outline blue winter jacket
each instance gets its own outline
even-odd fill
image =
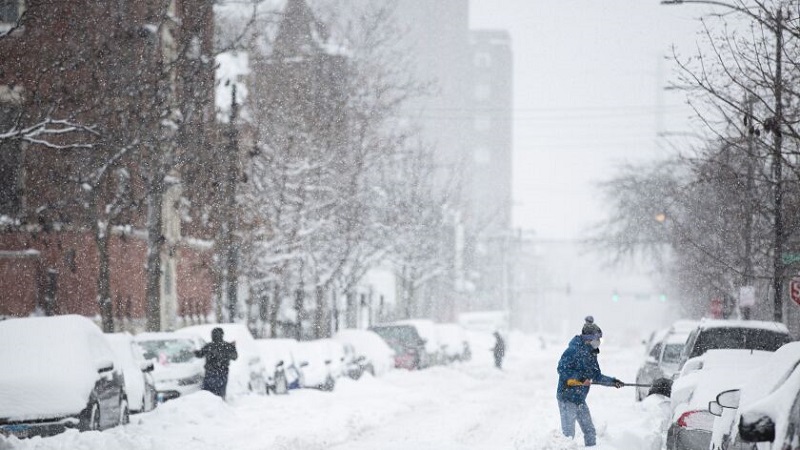
[[[583,386],[567,387],[567,379],[576,379],[582,381],[590,378],[593,384],[613,386],[616,379],[602,374],[597,359],[597,352],[579,336],[575,336],[570,342],[560,359],[558,366],[559,379],[557,391],[557,399],[561,401],[567,401],[578,404],[584,403],[589,392],[590,386]]]

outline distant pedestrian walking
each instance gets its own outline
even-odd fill
[[[234,343],[230,343],[223,341],[224,330],[218,327],[212,330],[212,342],[205,345],[202,349],[195,351],[195,356],[206,359],[205,364],[205,376],[203,384],[203,389],[209,391],[225,399],[228,377],[229,367],[230,361],[238,359],[238,354]]]
[[[587,447],[596,445],[596,432],[586,400],[591,384],[597,384],[619,388],[624,385],[620,380],[602,374],[599,365],[597,358],[602,335],[601,329],[595,324],[592,316],[587,316],[581,334],[572,338],[567,348],[562,355],[557,368],[559,376],[557,391],[557,397],[563,434],[568,437],[573,438],[575,433],[575,421],[579,424],[584,435],[584,442]]]
[[[496,368],[502,369],[502,364],[505,353],[505,343],[499,331],[495,331],[494,336],[496,340],[495,345],[493,349],[495,364]]]

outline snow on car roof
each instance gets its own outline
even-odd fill
[[[241,340],[253,341],[254,339],[250,331],[244,324],[232,323],[227,323],[223,324],[205,324],[186,327],[176,330],[176,333],[194,333],[198,335],[209,342],[211,341],[211,331],[216,328],[220,328],[224,331],[223,340],[228,341],[236,340],[237,342]]]
[[[763,363],[767,361],[774,354],[771,352],[758,350],[740,349],[715,349],[707,351],[704,355],[698,357],[704,360],[703,370],[710,368],[723,367],[728,368],[733,367],[737,367],[743,364],[747,367],[753,361],[757,359]]]
[[[685,344],[686,341],[690,333],[679,332],[675,332],[667,335],[664,341],[665,345],[681,344]]]
[[[695,329],[699,326],[701,322],[694,320],[678,320],[671,325],[670,329],[678,333],[689,333]]]
[[[78,413],[86,406],[98,375],[98,363],[114,360],[113,353],[98,327],[90,319],[77,315],[12,319],[0,321],[0,360],[5,368],[13,368],[13,370],[0,370],[0,417],[21,419],[54,417]]]
[[[800,364],[800,342],[792,342],[784,345],[771,355],[771,356],[763,365],[748,383],[744,384],[741,391],[741,398],[740,403],[743,407],[768,395],[775,390],[780,387],[791,374],[794,369]]]
[[[715,328],[729,328],[733,327],[744,328],[763,329],[784,332],[788,333],[788,329],[785,324],[777,322],[754,320],[729,320],[705,319],[700,322],[700,328],[704,329]]]
[[[714,400],[719,393],[726,390],[739,388],[752,377],[755,372],[767,361],[772,357],[773,352],[730,349],[710,350],[698,358],[703,359],[704,363],[702,369],[691,374],[694,379],[695,387],[690,402],[690,409],[705,409],[710,401]]]
[[[373,357],[378,357],[382,355],[393,355],[395,353],[377,333],[368,330],[354,329],[344,329],[338,331],[334,337],[335,339],[352,345],[357,353]]]
[[[193,338],[187,333],[178,334],[174,332],[144,332],[138,334],[134,336],[134,341],[168,340],[185,339],[189,339]],[[195,334],[193,337],[200,338],[200,334]]]
[[[766,416],[770,417],[775,425],[775,436],[785,436],[786,430],[788,426],[790,411],[800,389],[800,369],[795,369],[792,373],[781,386],[771,394],[741,408],[741,422],[753,423],[759,420],[762,416]]]

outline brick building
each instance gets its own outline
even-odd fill
[[[146,197],[147,159],[157,150],[166,111],[177,110],[181,125],[175,138],[181,156],[170,172],[170,186],[163,201],[162,306],[162,327],[175,326],[174,316],[204,316],[209,313],[213,294],[213,237],[215,232],[213,204],[215,189],[214,59],[212,55],[213,11],[211,2],[198,0],[99,2],[91,0],[7,0],[0,3],[0,132],[57,119],[90,127],[91,132],[42,137],[54,145],[85,144],[80,148],[59,149],[17,139],[0,140],[0,291],[0,316],[23,316],[38,311],[57,314],[76,313],[91,316],[99,314],[98,298],[101,261],[98,240],[107,239],[110,294],[114,316],[136,327],[145,313]]]

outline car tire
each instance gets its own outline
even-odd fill
[[[126,425],[130,423],[130,412],[129,405],[127,399],[123,397],[120,401],[120,415],[118,425]]]
[[[100,431],[100,411],[99,404],[93,400],[81,414],[79,418],[79,431]]]
[[[335,381],[332,377],[328,376],[328,378],[327,378],[322,386],[322,390],[327,391],[333,391],[335,387]]]

